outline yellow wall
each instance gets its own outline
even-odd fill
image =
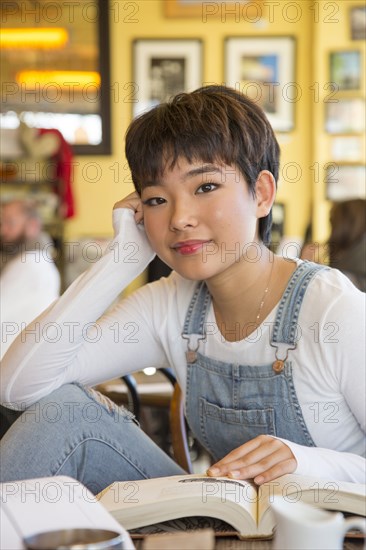
[[[266,21],[264,26],[258,27],[243,19],[239,22],[235,22],[235,17],[227,16],[226,21],[222,23],[220,18],[210,18],[206,23],[202,23],[201,18],[169,19],[164,16],[162,2],[158,0],[143,0],[131,3],[138,6],[138,12],[134,17],[138,22],[126,22],[128,11],[118,10],[111,10],[110,16],[111,28],[111,80],[114,91],[118,88],[120,98],[119,102],[112,101],[112,129],[113,155],[104,157],[79,157],[75,160],[80,163],[75,172],[75,188],[78,216],[67,223],[67,237],[79,237],[85,235],[107,235],[111,233],[110,213],[114,202],[132,190],[123,154],[124,142],[124,134],[131,119],[131,105],[125,99],[129,90],[128,83],[132,82],[132,41],[137,38],[160,38],[197,37],[203,39],[204,55],[204,82],[215,82],[220,83],[224,81],[223,53],[223,40],[228,36],[292,35],[298,39],[297,50],[298,57],[308,59],[301,71],[297,69],[297,80],[303,90],[308,87],[311,71],[308,54],[310,47],[311,37],[309,33],[310,15],[309,10],[303,10],[301,24],[288,23],[284,20],[281,10],[275,10],[272,23]],[[310,129],[308,124],[310,112],[308,103],[304,108],[296,109],[296,130],[279,138],[283,145],[283,163],[296,162],[303,168],[310,163]],[[302,234],[309,211],[311,185],[302,179],[293,184],[280,182],[279,200],[292,204],[287,213],[287,232]],[[115,181],[115,163],[119,163],[121,170],[119,181]],[[97,172],[95,162],[102,175],[100,181],[92,182]],[[118,2],[126,5],[132,2]]]
[[[283,171],[279,183],[278,201],[286,204],[286,234],[294,237],[303,235],[311,214],[313,198],[320,201],[315,208],[315,222],[316,236],[323,238],[326,226],[323,219],[326,212],[322,198],[324,190],[314,184],[314,175],[311,166],[316,162],[323,164],[329,160],[322,119],[322,94],[319,102],[315,101],[314,87],[318,81],[320,90],[327,79],[327,52],[331,47],[338,48],[348,44],[348,0],[314,2],[310,0],[301,0],[294,2],[283,0],[275,2],[258,0],[264,17],[255,25],[241,16],[239,21],[227,14],[223,23],[220,17],[210,17],[204,24],[200,18],[166,18],[161,0],[139,0],[132,2],[111,0],[112,9],[110,13],[111,33],[111,83],[114,91],[119,90],[119,101],[112,95],[112,133],[113,155],[101,157],[79,157],[75,160],[80,163],[75,174],[75,189],[77,205],[77,216],[67,223],[66,233],[68,238],[75,238],[87,235],[107,236],[111,234],[111,210],[114,202],[133,190],[124,158],[124,134],[131,119],[131,106],[127,98],[132,78],[132,40],[139,38],[202,38],[204,50],[204,82],[222,83],[224,79],[224,39],[229,36],[274,36],[289,35],[296,38],[296,81],[302,93],[301,98],[295,105],[295,129],[289,133],[277,134],[282,150],[282,167],[294,163],[292,169]],[[96,166],[101,174],[100,180],[92,183],[97,173]],[[120,168],[119,179],[115,177],[117,164]],[[351,5],[364,4],[359,0],[352,0]],[[361,42],[357,41],[350,45],[358,48]],[[335,14],[331,13],[329,6],[335,7]],[[130,18],[131,4],[135,12]]]

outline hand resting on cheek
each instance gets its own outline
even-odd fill
[[[137,225],[143,223],[143,212],[141,199],[137,192],[135,191],[116,203],[112,209],[127,208],[132,209],[135,213],[135,219]]]

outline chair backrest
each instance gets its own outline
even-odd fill
[[[192,463],[191,461],[188,442],[187,425],[184,413],[184,401],[182,392],[173,372],[170,368],[161,368],[159,370],[169,381],[173,386],[173,392],[170,404],[170,426],[173,456],[176,462],[185,470],[189,473],[193,473]],[[121,377],[128,389],[128,398],[131,410],[139,421],[141,405],[140,398],[138,391],[138,386],[133,375],[129,374]]]
[[[184,405],[183,394],[177,381],[175,384],[170,406],[170,424],[173,452],[174,458],[181,467],[189,473],[193,473],[192,465],[189,450],[187,432],[187,426],[184,411]]]

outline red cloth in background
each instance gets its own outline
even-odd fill
[[[75,212],[75,208],[72,184],[73,154],[72,148],[65,139],[60,131],[56,129],[49,129],[39,128],[39,134],[42,135],[48,133],[52,133],[58,136],[60,143],[59,150],[54,157],[56,164],[56,177],[60,180],[60,185],[58,185],[57,191],[60,198],[61,212],[62,217],[66,219],[74,216]]]

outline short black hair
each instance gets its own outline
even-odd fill
[[[198,89],[191,93],[182,93],[144,113],[133,120],[126,133],[126,157],[129,164],[135,189],[140,193],[146,181],[156,181],[162,174],[167,166],[172,169],[180,156],[190,162],[199,160],[208,163],[222,162],[228,165],[236,165],[246,180],[250,191],[255,195],[255,186],[259,173],[263,170],[267,170],[273,174],[276,182],[278,178],[280,149],[272,128],[263,110],[244,94],[234,89],[221,85],[210,85]],[[259,235],[263,242],[269,243],[272,220],[272,211],[267,216],[259,220]]]

